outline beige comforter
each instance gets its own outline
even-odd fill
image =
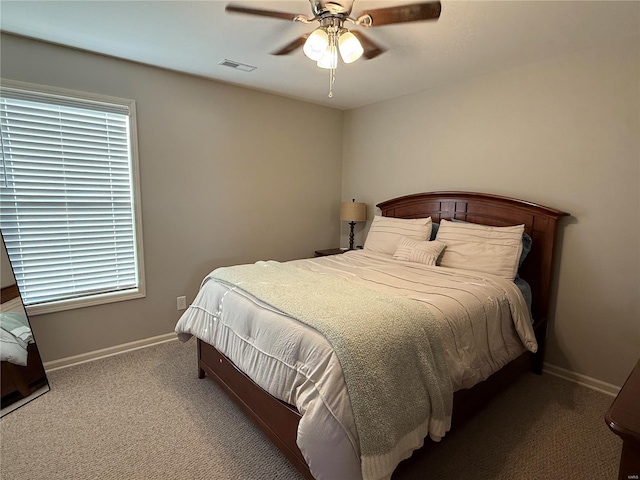
[[[342,368],[330,344],[315,331],[243,291],[215,281],[206,281],[197,298],[175,327],[182,339],[195,335],[218,348],[262,387],[278,398],[295,405],[303,416],[298,429],[298,443],[315,477],[321,479],[357,478],[368,473],[362,471],[360,443],[351,401],[346,390]],[[469,272],[395,261],[391,257],[359,251],[338,256],[296,261],[287,264],[306,270],[338,276],[350,283],[413,299],[434,315],[441,326],[444,354],[454,390],[469,387],[485,378],[527,349],[535,351],[536,345],[526,306],[518,289],[513,283],[496,277]],[[394,465],[409,455],[423,444],[421,438],[395,452]]]

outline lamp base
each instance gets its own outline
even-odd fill
[[[350,227],[349,244],[349,250],[354,250],[354,227],[356,223],[356,222],[351,221],[353,222],[349,222]]]

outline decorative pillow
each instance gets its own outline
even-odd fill
[[[495,227],[469,223],[441,220],[436,240],[445,243],[446,247],[439,263],[442,267],[458,268],[493,274],[513,281],[517,272],[519,260],[523,249],[522,238],[524,231],[524,225],[505,227]]]
[[[379,216],[375,215],[367,236],[364,246],[364,249],[384,254],[393,255],[396,251],[400,241],[404,236],[414,240],[426,240],[430,237],[432,221],[430,217],[418,219],[405,219]]]
[[[400,240],[397,250],[392,257],[397,260],[421,263],[428,265],[436,265],[436,262],[439,256],[445,247],[444,243],[437,241],[418,241],[405,237]]]

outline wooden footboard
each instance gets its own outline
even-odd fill
[[[301,418],[299,412],[292,406],[277,399],[262,389],[240,370],[225,356],[212,346],[197,339],[199,378],[203,378],[205,374],[216,382],[245,413],[268,437],[306,478],[312,480],[313,478],[296,442],[298,424]]]
[[[296,408],[277,399],[263,390],[214,347],[197,338],[199,378],[209,377],[216,382],[302,474],[306,479],[313,480],[313,477],[296,443],[297,429],[301,416]],[[532,370],[533,355],[527,352],[516,359],[485,381],[469,389],[459,391],[454,393],[454,405],[453,428],[461,425],[490,402],[498,393],[506,388],[524,372]],[[428,440],[423,448],[429,448],[430,443]]]
[[[27,366],[21,366],[5,361],[1,362],[0,378],[1,388],[2,407],[6,406],[4,401],[9,395],[18,394],[23,398],[27,397],[36,390],[47,384],[47,380],[45,371],[43,367],[42,362],[35,344],[30,344],[28,347]]]

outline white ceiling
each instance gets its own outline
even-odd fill
[[[354,108],[471,77],[598,45],[611,40],[640,34],[640,1],[443,1],[440,20],[382,26],[366,30],[368,37],[389,50],[377,58],[338,66],[333,98],[327,98],[329,78],[328,71],[320,69],[299,50],[288,56],[273,56],[268,54],[315,27],[271,18],[225,13],[226,1],[55,1],[0,0],[0,29],[8,32],[192,74],[341,109]],[[238,5],[311,15],[308,1],[235,1]],[[367,9],[414,3],[420,0],[380,1],[356,0],[352,17]],[[224,58],[259,67],[249,73],[218,65]]]

